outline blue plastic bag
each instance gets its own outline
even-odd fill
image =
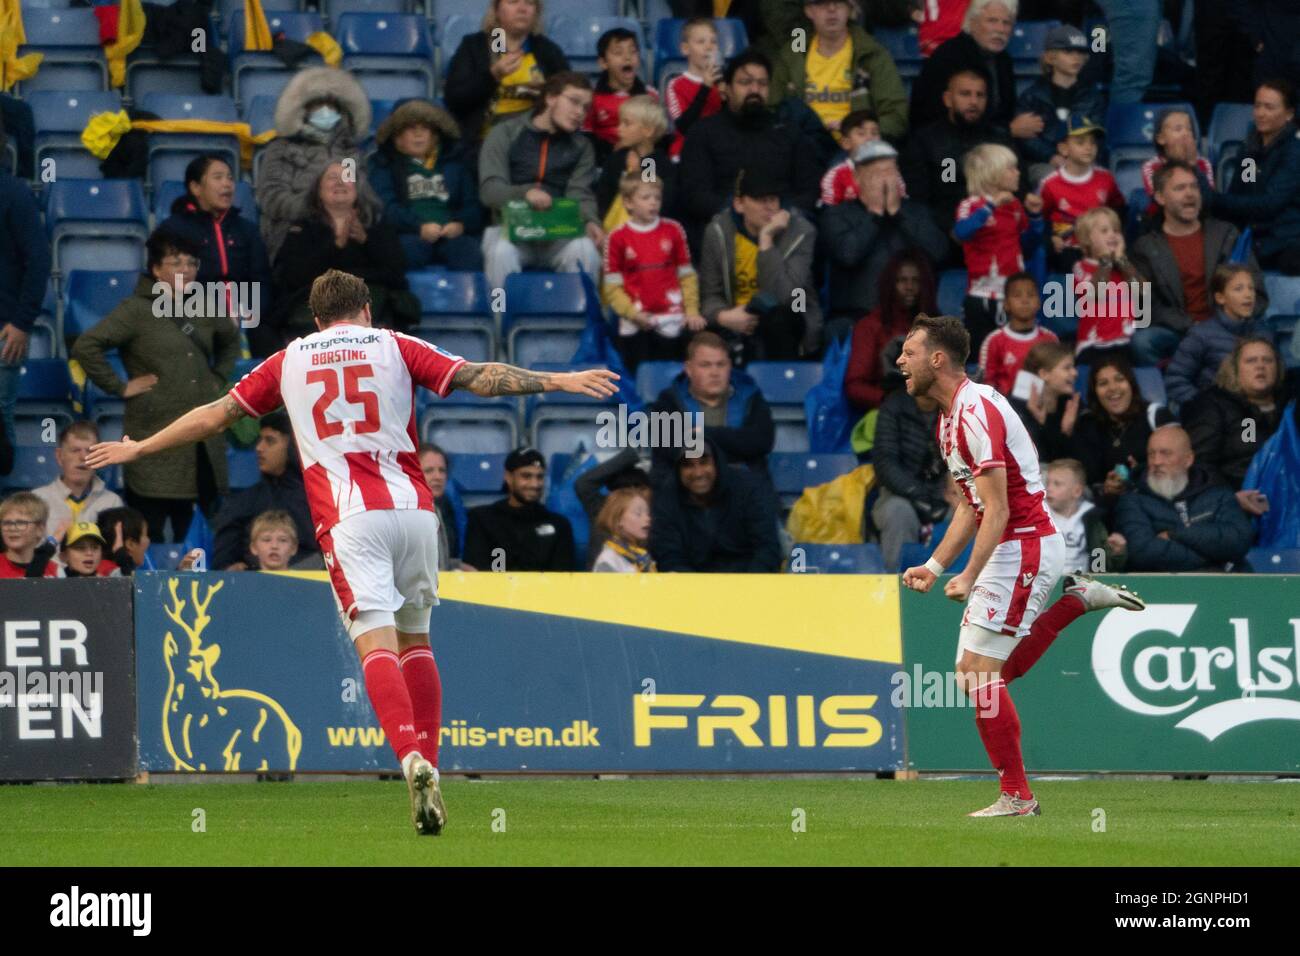
[[[1271,548],[1300,548],[1300,440],[1295,417],[1297,403],[1293,400],[1287,407],[1277,431],[1254,456],[1242,485],[1243,489],[1258,490],[1268,497],[1269,510],[1257,519],[1258,535],[1257,546]]]
[[[596,466],[598,459],[581,442],[575,452],[566,462],[556,462],[560,465],[550,474],[550,490],[545,502],[546,508],[567,518],[573,530],[575,557],[578,569],[586,570],[586,554],[591,532],[589,518],[574,488],[575,480],[586,471]]]
[[[827,348],[823,363],[823,374],[821,382],[810,390],[805,398],[805,411],[808,427],[810,451],[814,453],[851,453],[851,435],[854,424],[860,416],[855,415],[844,396],[843,385],[849,359],[851,336],[832,341]]]

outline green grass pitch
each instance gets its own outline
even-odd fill
[[[1290,865],[1300,858],[1300,794],[1295,784],[1109,780],[1033,782],[1045,813],[1039,818],[975,820],[963,816],[997,796],[992,780],[884,781],[842,778],[507,779],[478,781],[449,778],[443,782],[450,823],[441,838],[417,837],[409,826],[405,784],[395,781],[123,785],[0,786],[0,865],[86,865],[747,865]],[[193,832],[196,808],[202,810],[207,832]],[[1105,813],[1105,832],[1094,831],[1099,810]],[[802,810],[803,832],[794,831]]]

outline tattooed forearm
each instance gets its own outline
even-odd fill
[[[227,425],[232,424],[236,421],[245,416],[246,411],[228,394],[221,398],[218,402],[223,413],[224,413]]]
[[[546,390],[546,383],[552,376],[548,373],[530,371],[502,363],[467,363],[454,373],[452,387],[464,389],[482,396],[518,395],[540,393]]]

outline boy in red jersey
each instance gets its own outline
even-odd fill
[[[687,72],[676,77],[669,83],[666,96],[669,115],[675,127],[675,136],[669,151],[676,160],[681,154],[685,136],[696,121],[719,112],[722,107],[722,99],[717,85],[723,80],[718,50],[716,25],[709,18],[697,17],[687,21],[682,27],[680,49],[687,62]]]
[[[1074,233],[1074,225],[1079,216],[1092,209],[1103,206],[1122,211],[1126,205],[1112,172],[1095,164],[1104,130],[1085,115],[1075,114],[1069,118],[1066,135],[1057,148],[1064,159],[1063,164],[1042,179],[1039,189],[1043,204],[1043,212],[1048,221],[1052,243],[1050,254],[1052,268],[1056,271],[1070,272],[1080,255]]]
[[[1005,396],[1010,395],[1018,373],[1024,364],[1025,357],[1034,346],[1042,342],[1058,342],[1058,337],[1051,330],[1039,327],[1036,320],[1040,302],[1037,280],[1028,272],[1017,272],[1006,279],[1004,306],[1007,324],[986,337],[980,350],[979,377],[982,382],[992,386]]]

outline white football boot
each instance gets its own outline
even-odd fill
[[[1117,607],[1137,611],[1145,609],[1146,605],[1138,595],[1122,585],[1109,585],[1082,573],[1071,573],[1064,576],[1064,593],[1074,594],[1080,598],[1088,611]]]
[[[996,817],[1019,816],[1034,816],[1041,815],[1041,807],[1036,799],[1023,799],[1016,795],[1003,792],[995,803],[983,809],[969,813],[968,817]]]
[[[418,752],[408,755],[403,768],[407,781],[411,803],[412,821],[417,833],[421,835],[440,835],[446,823],[447,816],[440,790],[438,770]]]

